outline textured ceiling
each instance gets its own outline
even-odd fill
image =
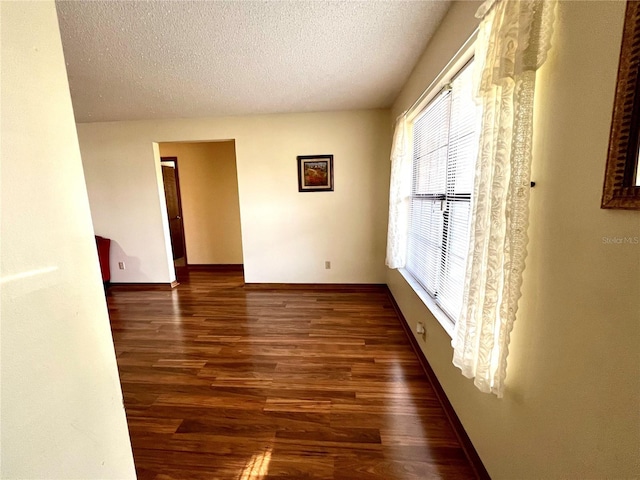
[[[122,1],[58,0],[57,7],[76,120],[82,122],[359,109],[388,107],[395,98],[448,7],[449,1],[409,1],[387,0],[353,1]]]

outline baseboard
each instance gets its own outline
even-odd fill
[[[243,264],[189,264],[184,267],[178,267],[181,268],[186,268],[190,271],[204,271],[227,272],[238,272],[242,273],[244,270]]]
[[[386,284],[348,284],[326,283],[319,284],[317,283],[245,283],[244,288],[251,290],[293,290],[322,291],[358,292],[387,291]]]
[[[429,381],[433,388],[437,398],[443,409],[471,465],[475,472],[478,479],[485,480],[490,480],[490,477],[471,441],[443,389],[428,361],[425,356],[390,290],[387,288],[387,293],[407,337]]]
[[[180,284],[176,281],[169,283],[110,283],[109,291],[128,291],[151,290],[171,290]]]

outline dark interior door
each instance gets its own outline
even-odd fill
[[[184,257],[185,253],[183,223],[177,181],[176,169],[168,166],[162,166],[162,171],[166,203],[169,222],[169,227],[174,260]]]

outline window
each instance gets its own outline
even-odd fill
[[[467,253],[470,234],[469,227],[475,165],[477,154],[480,119],[480,108],[473,99],[472,84],[472,62],[468,62],[452,79],[442,91],[435,96],[413,121],[413,163],[408,234],[406,270],[426,291],[445,314],[455,323],[461,309]]]

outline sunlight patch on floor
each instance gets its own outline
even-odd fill
[[[271,457],[271,447],[269,447],[263,452],[252,456],[238,478],[238,480],[262,480],[267,476]]]

